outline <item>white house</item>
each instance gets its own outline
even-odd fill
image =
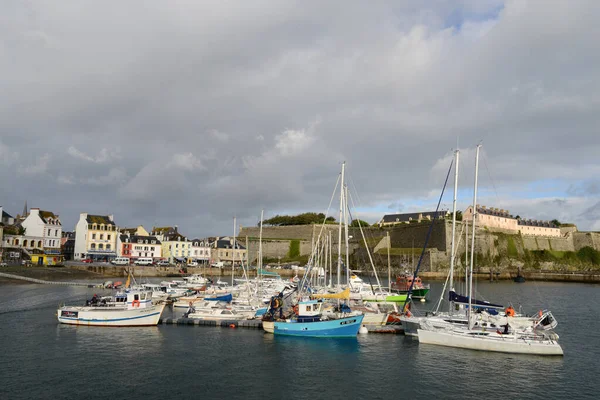
[[[208,239],[194,239],[192,240],[190,256],[191,260],[200,263],[206,264],[210,262],[211,248],[210,244]]]
[[[112,215],[103,216],[99,215],[93,215],[86,213],[81,213],[80,218],[75,229],[75,237],[74,260],[80,260],[86,258],[90,258],[93,260],[109,260],[117,256],[117,245],[118,227],[114,224],[114,219]]]
[[[31,251],[31,261],[35,264],[55,264],[61,261],[61,249],[62,225],[58,215],[55,215],[53,212],[40,210],[39,208],[31,208],[28,214],[20,225],[25,229],[25,233],[22,238],[21,246],[26,249]]]

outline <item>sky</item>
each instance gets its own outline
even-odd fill
[[[479,204],[506,209],[520,217],[576,223],[581,230],[600,230],[600,53],[596,44],[600,33],[600,1],[491,0],[430,1],[202,1],[198,0],[101,2],[95,1],[0,0],[0,206],[13,215],[21,212],[24,203],[60,214],[65,230],[73,229],[81,213],[114,214],[118,226],[176,226],[189,237],[233,234],[233,216],[241,226],[256,225],[262,208],[267,219],[277,214],[327,211],[343,160],[346,164],[355,217],[374,222],[389,213],[435,209],[455,148],[460,149],[458,207],[464,210],[473,198],[475,146],[482,144],[479,171]],[[440,205],[447,209],[452,207],[452,177]]]

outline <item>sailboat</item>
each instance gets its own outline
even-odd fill
[[[329,337],[356,337],[363,321],[364,315],[352,313],[348,306],[339,303],[340,300],[350,300],[350,287],[340,293],[334,294],[314,295],[310,298],[301,298],[293,308],[294,312],[290,318],[278,320],[271,318],[276,315],[275,309],[268,313],[269,317],[263,319],[263,328],[266,332],[281,335],[322,338]],[[337,288],[341,289],[340,281],[342,260],[341,248],[342,238],[342,226],[344,222],[346,248],[348,248],[347,205],[347,188],[344,184],[345,164],[343,162],[341,171],[340,198],[340,215],[338,237],[339,246],[337,270]],[[337,299],[340,313],[324,313],[324,299]],[[309,260],[309,267],[299,286],[300,290],[307,286],[311,268],[314,260]],[[346,249],[346,258],[347,280],[349,276],[347,267],[349,255]]]
[[[486,351],[523,354],[548,355],[563,355],[563,351],[558,342],[558,335],[547,327],[555,326],[556,322],[550,312],[543,314],[531,325],[525,326],[512,322],[507,315],[503,330],[499,329],[490,330],[488,322],[481,321],[482,314],[473,312],[476,308],[483,306],[472,299],[473,287],[473,270],[477,204],[477,189],[479,154],[482,145],[478,145],[476,151],[474,192],[473,201],[473,215],[471,245],[471,256],[469,270],[469,295],[466,299],[455,294],[452,288],[453,265],[451,261],[450,282],[450,295],[452,301],[467,301],[467,311],[466,324],[437,324],[434,319],[421,319],[417,334],[419,343]],[[454,255],[454,242],[452,248],[452,255]],[[453,216],[453,234],[455,218]]]

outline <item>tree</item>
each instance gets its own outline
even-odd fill
[[[263,225],[277,226],[300,225],[321,224],[325,221],[326,223],[330,223],[335,222],[335,218],[331,217],[326,218],[325,214],[321,213],[304,213],[293,216],[283,215],[277,215],[274,217],[263,221]],[[260,222],[258,225],[260,226]]]
[[[359,219],[356,219],[352,221],[350,225],[352,227],[359,227],[359,223],[361,227],[369,227],[370,225],[370,224],[364,221]]]
[[[557,219],[553,219],[551,222],[557,227],[560,227],[562,225]]]

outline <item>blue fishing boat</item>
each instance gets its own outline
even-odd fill
[[[231,302],[233,298],[232,294],[228,293],[230,294],[223,295],[219,295],[212,297],[205,297],[204,300],[209,301],[214,301]]]
[[[278,335],[283,335],[307,337],[356,337],[363,321],[364,315],[353,315],[336,318],[322,315],[322,310],[323,302],[319,300],[300,301],[294,309],[295,315],[290,319],[279,321],[263,321],[263,328],[268,332]]]

